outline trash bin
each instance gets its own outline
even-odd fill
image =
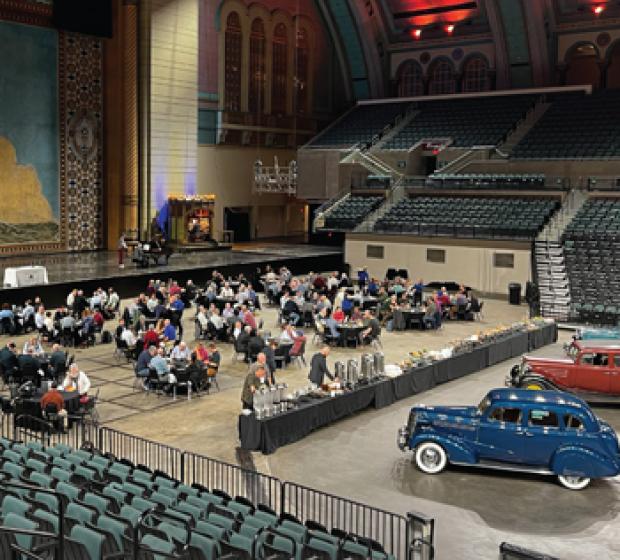
[[[509,303],[512,305],[520,305],[521,301],[521,284],[517,283],[511,283],[508,285],[509,293]]]

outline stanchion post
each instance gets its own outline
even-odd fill
[[[434,560],[434,532],[435,520],[419,512],[409,511],[407,515],[408,522],[409,560]]]

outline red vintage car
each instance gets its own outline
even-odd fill
[[[546,390],[555,389],[577,393],[587,401],[604,401],[620,399],[620,340],[575,340],[570,347],[566,358],[543,358],[524,355],[521,363],[512,368],[507,384],[515,387]]]

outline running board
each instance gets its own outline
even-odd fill
[[[541,475],[556,475],[551,471],[541,467],[525,466],[500,462],[484,460],[474,464],[460,462],[450,461],[450,464],[459,466],[474,467],[504,471],[525,473]]]

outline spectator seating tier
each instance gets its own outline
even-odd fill
[[[581,93],[565,94],[557,97],[547,111],[535,125],[514,148],[512,157],[518,159],[603,159],[620,157],[620,90],[604,90],[588,95]]]
[[[385,200],[383,196],[353,196],[351,195],[326,212],[324,229],[328,229],[351,230],[361,223],[368,214],[380,206],[383,201]]]
[[[66,558],[132,558],[137,535],[141,559],[173,558],[197,560],[261,560],[269,558],[314,558],[334,560],[341,558],[383,560],[394,560],[378,543],[334,529],[331,533],[317,523],[310,522],[303,524],[289,514],[278,515],[266,506],[256,505],[242,497],[232,497],[221,491],[196,485],[188,486],[158,471],[154,473],[129,461],[62,445],[46,447],[36,442],[21,444],[0,438],[0,472],[5,483],[0,481],[0,521],[4,527],[44,532],[57,537],[59,532],[59,499],[64,505],[63,529]],[[0,557],[12,558],[11,546],[16,544],[32,553],[54,547],[54,539],[3,532],[0,536]],[[28,484],[29,488],[12,487],[5,482]],[[55,494],[43,492],[51,489]]]
[[[398,203],[375,223],[375,231],[403,233],[424,236],[448,236],[452,237],[528,239],[535,237],[559,205],[559,201],[548,199],[535,199],[476,197],[439,197],[426,196],[404,199]]]
[[[338,122],[314,139],[309,145],[313,147],[346,147],[361,143],[366,144],[370,143],[375,135],[380,135],[386,126],[393,124],[396,118],[405,114],[411,102],[391,102],[366,105],[358,105]]]
[[[452,138],[453,147],[494,146],[501,142],[534,105],[537,99],[536,95],[511,95],[434,101],[425,101],[419,102],[420,111],[408,125],[385,144],[384,149],[407,150],[425,138]]]

